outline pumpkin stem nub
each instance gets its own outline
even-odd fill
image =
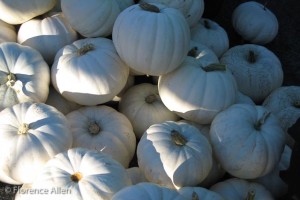
[[[79,172],[77,172],[73,174],[72,173],[71,177],[70,177],[73,182],[79,182],[82,178],[82,174]]]
[[[97,135],[101,130],[100,126],[95,122],[90,122],[88,128],[89,133],[91,133],[93,135]]]
[[[160,11],[160,10],[157,6],[149,4],[150,3],[143,3],[145,2],[139,4],[139,5],[143,10],[151,12],[159,13]]]
[[[175,144],[179,146],[183,146],[185,145],[187,141],[186,140],[183,136],[183,135],[178,132],[179,131],[173,130],[172,129],[171,134],[172,140]]]
[[[6,85],[10,87],[14,86],[14,85],[16,81],[16,77],[13,73],[9,72],[9,73],[6,78],[7,78],[7,80]]]
[[[226,65],[217,63],[215,64],[211,64],[205,67],[202,67],[202,68],[205,72],[218,71],[226,71]]]
[[[254,200],[255,196],[255,192],[252,190],[250,191],[249,191],[247,195],[246,200]]]
[[[251,63],[255,63],[256,61],[256,57],[255,53],[251,50],[250,49],[248,56],[248,62]]]
[[[257,122],[255,125],[255,129],[258,130],[260,130],[261,126],[265,123],[266,119],[268,118],[271,113],[272,112],[266,111],[263,115]]]
[[[197,47],[193,47],[188,53],[187,56],[193,57],[196,58],[197,57],[197,53],[198,49]]]
[[[89,43],[90,44],[87,44],[83,46],[79,49],[78,48],[77,55],[80,56],[81,56],[85,54],[90,51],[94,50],[95,49],[94,45]]]
[[[193,191],[192,196],[192,200],[199,200],[199,197],[197,193]]]
[[[25,123],[21,124],[21,125],[18,129],[18,133],[19,135],[23,135],[27,133],[30,128],[29,129],[29,124]]]
[[[155,94],[152,94],[148,95],[145,99],[146,103],[151,104],[157,100],[157,95]]]

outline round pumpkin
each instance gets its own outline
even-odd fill
[[[5,22],[1,20],[0,21],[0,43],[7,42],[17,42],[17,35],[15,26],[12,25]]]
[[[0,126],[1,134],[0,147],[1,151],[0,168],[0,180],[5,183],[12,184],[16,184],[31,183],[36,178],[36,174],[42,169],[48,160],[52,158],[57,154],[70,148],[72,144],[72,137],[67,119],[63,114],[53,107],[42,103],[36,103],[26,102],[24,103],[20,103],[5,109],[0,112]]]
[[[26,102],[39,102],[44,103],[46,100],[49,93],[50,77],[50,72],[49,67],[41,55],[38,51],[30,47],[21,45],[14,42],[6,42],[0,44],[0,110],[3,110],[4,108],[12,106],[19,103]]]
[[[184,188],[181,188],[177,191],[183,196],[187,198],[185,199],[196,200],[225,200],[219,193],[212,191],[203,187],[182,187]]]
[[[168,7],[162,4],[153,4],[141,3],[133,5],[122,11],[117,18],[113,27],[112,38],[117,51],[124,62],[131,68],[139,73],[150,75],[159,75],[167,73],[177,68],[184,59],[185,58],[189,48],[190,34],[190,29],[184,17],[177,9]]]

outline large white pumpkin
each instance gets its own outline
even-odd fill
[[[78,40],[69,45],[67,45],[58,51],[51,69],[51,78],[53,85],[64,98],[82,105],[95,105],[107,102],[113,99],[125,86],[129,75],[129,68],[121,59],[117,53],[112,41],[110,39],[97,37],[99,38],[86,38]]]
[[[10,24],[21,24],[35,17],[45,13],[53,8],[56,3],[56,0],[27,0],[25,3],[24,0],[1,0],[0,3],[0,19]]]
[[[176,9],[168,7],[162,4],[148,4],[143,3],[133,5],[122,11],[116,20],[113,29],[112,38],[117,51],[120,56],[128,66],[140,73],[150,75],[160,75],[171,71],[178,67],[185,58],[189,48],[190,34],[190,29],[183,15]]]
[[[137,148],[137,157],[138,165],[143,172],[146,178],[151,182],[156,183],[169,188],[178,189],[187,186],[195,186],[206,178],[212,166],[212,150],[209,142],[204,135],[201,134],[197,128],[184,122],[178,122],[169,121],[159,124],[154,124],[148,128],[139,141]]]
[[[265,108],[261,106],[257,106],[248,104],[235,104],[219,113],[212,122],[210,130],[210,140],[215,154],[222,167],[230,174],[236,177],[241,178],[254,179],[265,175],[272,171],[277,166],[286,143],[286,136],[280,125],[278,119]]]
[[[128,167],[130,162],[134,155],[136,147],[136,138],[131,124],[127,117],[121,113],[110,107],[103,105],[99,106],[86,106],[73,111],[67,114],[66,116],[70,125],[70,129],[73,136],[73,147],[82,147],[90,149],[95,149],[103,152],[110,155],[114,159],[121,163],[124,167]]]
[[[17,35],[15,26],[12,25],[5,22],[1,20],[0,21],[0,43],[7,42],[17,42]]]
[[[18,43],[24,45],[29,46],[39,51],[48,64],[52,64],[53,61],[56,54],[60,49],[66,45],[70,44],[76,40],[77,40],[77,33],[73,30],[69,24],[65,19],[62,13],[57,13],[41,19],[35,18],[23,23],[20,27],[18,31],[18,35],[17,39]]]
[[[0,112],[0,136],[1,134],[0,147],[1,152],[0,159],[0,180],[5,183],[16,184],[31,183],[36,178],[36,174],[43,168],[47,161],[57,154],[70,148],[72,144],[72,134],[71,136],[69,125],[65,116],[53,107],[42,103],[38,103],[24,102],[5,109]]]
[[[0,110],[13,105],[23,102],[45,102],[49,93],[50,76],[50,72],[49,67],[39,52],[33,48],[21,45],[14,42],[6,42],[0,44]]]

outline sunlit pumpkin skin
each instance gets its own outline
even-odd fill
[[[5,22],[1,20],[0,21],[0,43],[7,42],[17,42],[17,37],[16,28],[12,25]]]
[[[48,160],[52,158],[57,154],[70,148],[72,143],[72,137],[67,120],[64,115],[53,107],[42,103],[38,103],[24,102],[5,109],[0,112],[0,126],[1,134],[0,147],[1,151],[0,168],[0,178],[1,182],[12,184],[16,184],[30,183],[35,179],[36,175],[44,166]]]
[[[117,17],[120,13],[128,1],[123,2],[116,0],[86,0],[84,3],[79,0],[61,0],[61,9],[65,17],[70,24],[73,28],[75,30],[83,36],[86,37],[107,37],[112,33],[112,29],[115,21]],[[119,7],[119,3],[121,4]]]
[[[6,42],[0,44],[0,110],[3,110],[4,108],[12,106],[19,103],[26,102],[39,102],[44,103],[46,100],[49,93],[50,76],[50,72],[49,67],[39,52],[33,48],[21,45],[14,42]]]
[[[234,46],[227,50],[220,59],[220,63],[225,64],[232,72],[236,80],[238,85],[239,91],[248,96],[256,103],[260,103],[275,89],[281,86],[283,82],[283,71],[280,59],[270,50],[264,46],[253,44],[243,44]]]
[[[201,18],[194,27],[191,28],[191,40],[195,41],[207,46],[208,47],[216,54],[218,58],[222,56],[222,54],[228,50],[229,48],[229,38],[227,33],[223,27],[221,26],[216,22],[210,19],[206,18]]]
[[[110,39],[97,37],[99,38],[86,38],[78,40],[69,45],[67,45],[58,51],[55,57],[51,70],[51,81],[56,90],[66,99],[77,103],[81,105],[98,105],[112,100],[125,86],[129,75],[129,68],[121,59],[117,53],[112,41]]]
[[[250,182],[243,179],[234,178],[230,178],[216,184],[209,188],[210,190],[220,194],[224,199],[237,200],[242,200],[240,199],[247,200],[275,200],[271,193],[262,185],[258,183]]]
[[[168,7],[162,4],[151,4],[150,8],[146,8],[140,4],[135,4],[122,11],[116,20],[113,28],[112,37],[115,46],[118,53],[122,59],[127,65],[138,73],[150,75],[159,75],[167,73],[177,68],[184,59],[185,58],[189,48],[190,34],[190,29],[183,15],[176,9]]]
[[[127,168],[134,155],[136,147],[136,138],[132,126],[130,122],[125,115],[108,106],[103,105],[99,106],[86,106],[73,111],[67,114],[66,116],[70,125],[70,129],[73,136],[73,147],[82,147],[95,150],[98,150],[110,155],[114,159],[121,163],[125,167]]]
[[[286,137],[285,133],[282,129],[278,120],[275,116],[262,106],[258,106],[247,104],[235,104],[219,113],[212,122],[210,130],[210,140],[215,154],[222,167],[230,174],[238,178],[253,179],[263,176],[269,173],[277,166],[286,143]]]
[[[199,133],[199,130],[195,127],[189,124],[182,122],[167,121],[159,124],[154,124],[148,128],[139,141],[137,148],[137,157],[138,165],[143,172],[146,178],[151,182],[173,189],[178,189],[185,186],[194,186],[196,185],[206,178],[212,166],[212,150],[209,142],[206,137]]]
[[[118,107],[120,112],[124,114],[131,121],[133,128],[135,134],[137,138],[140,138],[146,130],[148,128],[153,124],[162,123],[166,121],[177,121],[180,117],[171,111],[164,105],[159,96],[158,91],[157,85],[155,85],[148,83],[142,83],[132,87],[125,92],[120,101]]]
[[[215,66],[205,65],[201,63],[201,60],[196,60],[195,58],[188,56],[180,66],[179,68],[169,73],[159,77],[158,88],[159,94],[163,103],[165,104],[168,109],[175,112],[180,116],[185,119],[196,122],[200,124],[210,124],[217,113],[225,109],[236,102],[237,85],[235,79],[229,70],[225,66],[219,65]]]
[[[49,16],[42,19],[32,19],[28,21],[23,23],[20,27],[18,31],[18,36],[17,40],[20,44],[32,47],[40,52],[47,63],[50,65],[52,64],[55,56],[58,51],[59,50],[66,45],[70,44],[78,39],[76,31],[72,29],[72,28],[66,20],[62,13],[58,13]]]
[[[27,0],[25,4],[23,0],[1,0],[0,3],[0,19],[10,24],[21,24],[35,17],[45,13],[53,8],[56,2],[56,0]]]
[[[142,0],[139,2],[154,3],[161,3],[169,7],[171,7],[179,10],[184,16],[188,23],[190,27],[192,27],[196,24],[198,20],[200,20],[204,12],[205,4],[204,5],[204,0],[184,0],[186,1],[178,0]]]
[[[81,148],[73,148],[66,151],[59,153],[55,157],[48,161],[31,185],[26,188],[22,191],[18,192],[16,200],[39,200],[43,199],[48,200],[54,199],[69,200],[110,200],[114,194],[123,188],[131,185],[131,182],[126,172],[125,168],[116,161],[107,155],[98,151]],[[46,194],[29,193],[31,191],[44,191],[46,190],[50,191]],[[25,192],[27,188],[29,191]]]
[[[118,192],[113,196],[111,200],[142,200],[140,199],[147,200],[185,200],[185,198],[176,191],[176,190],[160,186],[160,185],[154,183],[148,182],[144,182],[142,183],[141,183],[124,188]]]
[[[177,191],[183,196],[187,198],[185,199],[196,200],[225,200],[219,193],[215,192],[203,187],[182,187],[184,188],[181,188]]]
[[[240,4],[233,10],[232,17],[232,25],[235,30],[242,38],[251,43],[258,44],[262,45],[270,42],[278,35],[279,24],[276,16],[267,6],[255,1],[248,1]]]

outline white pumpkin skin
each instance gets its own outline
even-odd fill
[[[175,113],[171,111],[164,105],[159,96],[158,91],[157,85],[155,85],[148,83],[142,83],[132,87],[128,90],[125,93],[122,97],[119,103],[119,111],[125,115],[130,120],[137,138],[141,138],[144,132],[153,124],[162,123],[166,121],[175,121],[179,120],[179,116],[175,114]]]
[[[132,184],[133,185],[144,182],[148,182],[148,181],[139,167],[131,167],[126,169],[127,172],[129,177],[130,177]]]
[[[220,63],[225,64],[232,72],[237,82],[238,87],[240,92],[248,96],[256,103],[260,103],[275,89],[281,86],[283,82],[283,71],[281,63],[278,57],[270,50],[263,46],[254,44],[244,44],[242,45],[237,45],[233,47],[226,51],[220,59]]]
[[[0,169],[0,180],[5,183],[16,184],[31,183],[35,178],[37,173],[43,168],[47,161],[57,154],[70,148],[72,143],[72,136],[69,130],[69,126],[66,117],[53,107],[42,103],[38,103],[24,102],[5,109],[0,112],[0,121],[1,137],[0,146],[1,150]]]
[[[196,200],[225,200],[221,195],[216,192],[210,190],[203,187],[184,187],[182,188],[181,188],[177,191],[183,196],[187,198],[185,199]]]
[[[279,122],[276,117],[263,107],[246,104],[235,104],[227,109],[219,113],[214,119],[211,125],[210,134],[211,143],[215,154],[222,167],[230,174],[236,177],[241,178],[254,179],[265,175],[269,173],[277,166],[286,143],[286,137],[285,133],[280,126]]]
[[[45,13],[53,8],[56,2],[56,0],[27,0],[25,4],[23,0],[1,0],[0,3],[0,19],[10,24],[21,24],[37,16]]]
[[[0,44],[0,110],[3,110],[4,108],[12,106],[19,103],[26,102],[39,102],[44,103],[46,100],[49,93],[50,77],[50,72],[48,64],[44,60],[40,53],[31,47],[23,46],[14,42],[6,42]]]
[[[52,84],[63,97],[70,101],[72,101],[82,105],[98,105],[112,100],[125,86],[129,75],[129,68],[121,59],[117,53],[111,40],[106,38],[102,38],[87,38],[78,40],[69,45],[67,45],[58,51],[55,57],[51,70],[51,76]]]
[[[188,54],[189,55],[190,55],[193,57],[205,66],[212,64],[219,63],[219,61],[218,57],[213,50],[199,42],[196,42],[192,40],[190,42],[190,50]]]
[[[250,97],[244,94],[239,91],[238,90],[236,103],[244,103],[254,105],[256,105]]]
[[[258,44],[262,45],[270,42],[277,36],[278,32],[279,26],[277,18],[272,11],[265,6],[258,2],[253,1],[250,1],[239,4],[234,10],[232,14],[232,25],[235,30],[242,38],[251,43]]]
[[[195,41],[207,46],[208,47],[218,56],[216,57],[221,57],[223,53],[227,51],[229,48],[229,39],[227,33],[223,27],[221,26],[216,22],[210,19],[205,18],[201,18],[194,27],[191,28],[191,40]]]
[[[20,27],[18,33],[18,37],[17,39],[20,44],[32,47],[40,52],[47,63],[51,65],[57,52],[66,45],[70,44],[78,39],[77,34],[75,30],[73,30],[66,20],[62,13],[58,13],[42,19],[32,19],[28,21],[23,23]]]
[[[180,12],[176,9],[167,7],[162,4],[155,4],[155,5],[159,11],[158,13],[142,9],[139,4],[135,4],[122,11],[116,20],[113,29],[112,38],[117,51],[126,64],[139,73],[150,75],[159,75],[167,73],[177,68],[184,59],[189,49],[190,31],[188,24]]]
[[[209,188],[210,190],[220,194],[220,195],[224,197],[224,199],[237,200],[245,199],[260,200],[275,200],[270,192],[262,185],[258,183],[250,182],[243,179],[233,178],[229,178],[231,179],[226,179],[225,181],[219,182]],[[252,192],[253,192],[254,196],[250,197]]]
[[[12,25],[5,22],[1,20],[0,21],[0,43],[7,42],[15,42],[17,41],[17,37],[16,28]]]
[[[211,146],[206,137],[199,133],[198,129],[191,125],[183,122],[176,122],[168,121],[163,123],[153,125],[148,128],[139,141],[137,148],[137,157],[138,165],[143,172],[146,178],[151,182],[173,189],[178,189],[185,186],[194,186],[201,182],[208,174],[212,166],[212,151]]]
[[[196,122],[200,124],[210,124],[217,113],[225,109],[236,102],[237,85],[235,80],[230,71],[223,66],[221,70],[209,70],[210,66],[202,65],[200,60],[188,56],[184,61],[179,68],[169,73],[159,77],[158,88],[159,94],[163,102],[169,110],[176,112],[180,116],[185,119]]]
[[[126,116],[112,108],[104,105],[100,106],[86,106],[73,111],[67,114],[66,116],[70,125],[70,129],[73,136],[73,147],[82,147],[95,150],[98,150],[110,155],[114,159],[121,163],[124,167],[128,167],[130,162],[134,155],[136,147],[136,138],[132,126],[130,122],[126,117]]]
[[[24,199],[37,200],[44,199],[49,200],[53,199],[72,200],[83,200],[85,199],[94,200],[98,199],[103,200],[110,200],[114,194],[125,187],[130,186],[131,182],[126,172],[125,168],[116,161],[107,155],[98,151],[81,148],[73,148],[66,151],[59,153],[55,157],[48,161],[31,185],[29,192],[25,192],[18,194],[18,198],[15,200],[26,200]],[[36,193],[30,194],[30,190],[39,190],[44,191],[48,189],[49,193],[37,195]],[[57,192],[53,192],[53,188],[58,189]],[[63,190],[60,193],[58,190]]]

